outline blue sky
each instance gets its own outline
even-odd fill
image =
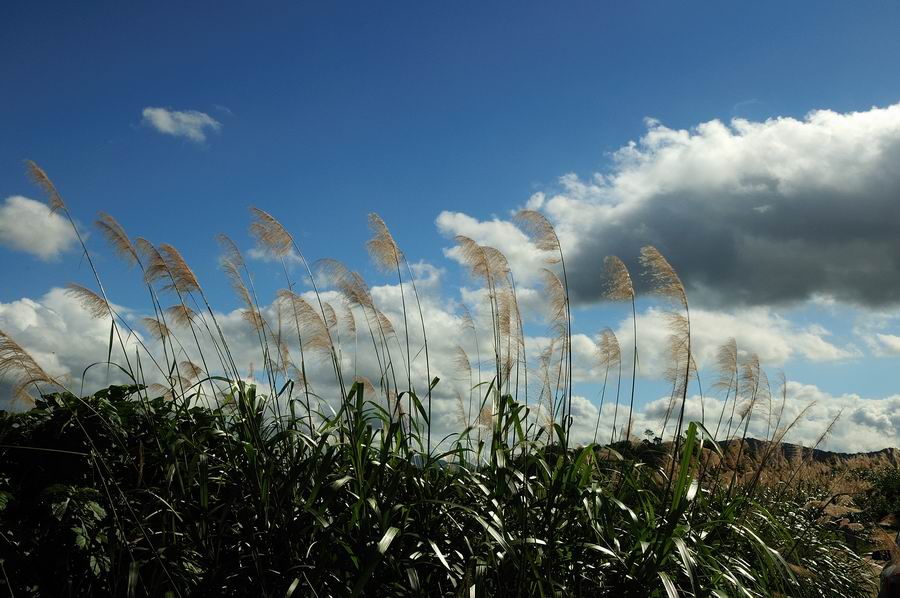
[[[258,205],[282,219],[312,258],[333,256],[378,279],[364,252],[367,212],[381,213],[409,257],[444,269],[442,292],[449,302],[465,279],[444,252],[461,226],[436,223],[442,213],[465,214],[481,224],[505,220],[535,194],[577,196],[560,178],[572,172],[582,181],[627,170],[615,152],[653,131],[650,117],[670,131],[693,131],[702,123],[740,118],[757,123],[780,117],[801,121],[818,108],[844,115],[899,103],[900,7],[892,3],[802,2],[721,3],[508,2],[280,3],[9,3],[0,8],[0,201],[13,196],[42,198],[23,173],[23,159],[35,159],[52,176],[79,222],[88,227],[98,209],[114,214],[130,233],[178,245],[225,310],[238,306],[217,266],[216,232],[227,232],[249,249],[247,205]],[[790,378],[836,396],[851,392],[877,400],[897,393],[895,354],[868,350],[861,329],[877,319],[886,334],[898,335],[893,301],[880,296],[859,300],[815,282],[774,299],[754,297],[744,306],[725,306],[739,292],[710,290],[723,301],[692,298],[711,313],[738,309],[765,309],[798,330],[820,325],[832,334],[817,335],[845,353],[825,359],[798,350],[773,365],[787,369]],[[89,280],[85,264],[71,247],[44,260],[0,242],[0,304],[39,299],[53,287]],[[139,311],[144,292],[93,233],[89,239],[116,302]],[[219,124],[200,140],[161,133],[143,114],[146,108],[202,113]],[[658,243],[687,278],[709,247],[686,253],[661,232],[639,242]],[[617,327],[625,312],[609,307],[576,312],[587,335],[604,324]],[[584,233],[558,204],[547,203],[547,213],[571,236]],[[257,262],[259,283],[272,292],[280,283],[277,270]],[[698,273],[697,284],[716,285]]]

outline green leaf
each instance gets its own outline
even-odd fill
[[[679,594],[674,584],[669,577],[665,572],[659,571],[658,574],[661,580],[666,593],[669,598],[678,598]]]
[[[400,530],[396,527],[390,527],[385,533],[379,542],[377,546],[378,552],[383,555],[387,551],[389,547]]]
[[[298,586],[299,586],[300,580],[299,578],[295,578],[291,584],[286,591],[285,598],[290,598],[293,594]]]

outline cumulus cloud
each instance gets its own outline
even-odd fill
[[[184,137],[194,142],[200,143],[206,140],[207,131],[218,132],[221,128],[221,124],[209,115],[203,112],[191,110],[185,111],[179,111],[156,107],[147,107],[142,110],[143,122],[161,133],[178,137]]]
[[[38,299],[24,298],[6,303],[0,303],[0,329],[7,333],[27,351],[52,376],[71,381],[77,391],[85,368],[96,362],[106,361],[110,331],[110,317],[95,318],[74,298],[68,295],[65,289],[53,288]],[[106,377],[107,369],[103,368],[92,368],[84,382],[90,387],[107,383],[110,379]],[[133,351],[139,338],[123,336],[124,343],[129,352]],[[121,349],[114,345],[112,359],[122,361]],[[113,372],[113,380],[119,382],[124,381]],[[121,313],[127,313],[126,309],[116,308]]]
[[[691,310],[691,347],[696,361],[701,368],[714,366],[718,349],[730,338],[735,338],[742,354],[758,354],[762,364],[768,367],[782,367],[788,360],[798,357],[811,362],[828,362],[852,359],[862,356],[855,346],[840,346],[830,340],[830,331],[818,325],[798,326],[765,306],[727,311],[697,309]],[[670,333],[665,311],[651,308],[638,315],[638,345],[640,353],[639,362],[642,374],[653,378],[660,377],[670,362],[666,353],[667,341]],[[632,347],[634,337],[632,323],[628,318],[617,327],[616,334],[623,347]],[[630,354],[626,350],[622,356],[630,369]]]
[[[633,267],[641,245],[654,244],[669,258],[688,286],[695,304],[717,305],[728,304],[758,305],[801,301],[817,296],[871,306],[900,302],[900,168],[900,109],[899,105],[847,113],[819,109],[800,119],[785,117],[756,122],[743,119],[704,122],[689,130],[675,130],[649,119],[646,135],[614,152],[611,170],[584,179],[572,174],[561,177],[558,192],[533,196],[527,204],[550,215],[568,252],[569,278],[576,301],[595,302],[602,293],[600,269],[604,255],[617,254]],[[521,246],[509,255],[521,271],[534,270],[533,248],[511,233],[508,220],[478,221],[462,214],[446,212],[438,217],[438,226],[446,235],[467,234],[480,242]]]
[[[409,319],[412,376],[421,393],[428,375],[441,379],[434,392],[434,439],[462,430],[462,414],[477,410],[482,396],[471,388],[478,383],[479,355],[484,361],[482,375],[485,382],[493,370],[487,361],[492,352],[489,334],[476,335],[464,325],[455,304],[442,298],[437,283],[440,273],[432,266],[421,262],[415,269],[424,274],[420,291],[428,336],[430,368],[426,368],[423,339],[417,313]],[[38,299],[24,298],[0,305],[0,327],[22,344],[51,375],[68,376],[77,392],[83,369],[92,362],[105,361],[109,336],[109,318],[95,319],[62,289],[55,288]],[[836,451],[876,450],[898,442],[900,427],[900,396],[871,400],[854,395],[832,396],[813,386],[789,382],[785,418],[792,418],[812,401],[817,403],[787,440],[812,444],[841,407],[845,411],[826,447]],[[760,329],[740,346],[748,351],[757,351],[773,363],[789,357],[791,351],[809,351],[809,359],[830,359],[842,356],[840,347],[823,348],[824,331],[798,328],[762,310],[749,316],[756,321],[747,327]],[[337,331],[342,367],[349,382],[355,373],[377,383],[380,368],[363,313],[354,309],[358,333],[352,334],[344,322],[342,300],[335,291],[324,290],[321,296],[341,314]],[[268,386],[259,373],[263,359],[258,336],[239,311],[214,312],[236,364],[249,379],[253,370],[262,389]],[[374,285],[371,291],[377,305],[392,321],[397,333],[390,343],[398,383],[405,384],[406,360],[402,304],[398,285]],[[710,355],[721,340],[712,333],[721,326],[723,333],[740,333],[737,316],[699,313],[697,339],[698,355]],[[573,336],[577,383],[596,382],[603,376],[594,365],[595,339],[583,333]],[[574,438],[576,442],[591,442],[598,419],[597,403],[578,394],[573,400]],[[307,355],[307,373],[314,392],[325,398],[338,396],[329,359]],[[658,430],[669,398],[660,398],[636,410],[634,430],[637,435],[645,429]],[[531,359],[529,381],[532,407],[539,393],[534,359],[550,339],[528,336],[525,341]],[[702,411],[697,396],[689,400],[686,411],[689,419],[710,418],[721,410],[721,398],[706,396]],[[610,436],[614,416],[620,429],[628,415],[623,405],[615,416],[611,394],[600,417],[600,440]],[[132,356],[139,339],[162,361],[162,350],[138,324],[133,324],[138,336],[125,340]],[[110,382],[105,367],[94,367],[84,381],[87,393]],[[184,342],[179,360],[201,361],[188,329],[179,333]],[[659,313],[652,310],[640,315],[639,330],[647,330],[650,344]],[[288,315],[281,313],[281,323],[295,360],[299,358]],[[458,365],[459,346],[469,354],[472,376]],[[665,366],[642,354],[641,362],[644,372]],[[200,333],[201,345],[206,356],[216,355],[209,338]],[[264,307],[270,323],[280,322],[275,303]],[[487,330],[487,314],[471,305],[482,330]],[[750,429],[758,438],[766,432],[763,417]],[[143,366],[148,382],[157,381],[150,360]],[[137,322],[137,311],[117,308],[129,321]],[[803,350],[803,335],[819,336],[820,341],[808,341]],[[116,347],[113,360],[124,361]],[[306,292],[306,299],[315,301],[313,294]],[[624,324],[619,333],[627,340]],[[219,371],[213,359],[209,368]]]
[[[10,248],[32,254],[42,260],[47,261],[55,259],[75,243],[76,237],[69,223],[57,213],[52,213],[46,204],[21,196],[9,196],[0,207],[0,243]]]
[[[867,452],[900,446],[900,394],[881,398],[865,398],[855,394],[831,395],[816,386],[788,380],[785,387],[784,407],[782,413],[780,389],[773,389],[770,420],[769,402],[761,402],[751,417],[748,436],[760,439],[770,437],[777,422],[782,429],[797,419],[786,435],[784,441],[809,447],[815,445],[837,416],[838,418],[819,448],[842,452]],[[731,398],[726,406],[720,397],[705,396],[702,400],[696,395],[689,398],[685,407],[686,421],[704,421],[711,433],[715,432],[721,416],[718,438],[724,439],[728,430],[732,404]],[[651,402],[635,412],[633,422],[633,434],[640,437],[646,429],[659,436],[670,402],[669,396]],[[580,397],[576,402],[580,415],[572,429],[578,442],[588,442],[592,440],[599,410],[593,403]],[[605,404],[600,417],[600,439],[609,439],[615,406]],[[676,423],[670,420],[665,432],[668,438],[674,433]],[[621,433],[623,407],[619,406],[618,427]],[[730,438],[734,436],[736,423],[732,421]],[[680,400],[671,405],[673,409],[680,409]],[[627,409],[624,415],[627,422]]]

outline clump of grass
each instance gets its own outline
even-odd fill
[[[99,227],[119,255],[140,269],[154,312],[143,321],[159,347],[138,343],[125,363],[113,362],[115,343],[127,357],[126,339],[136,338],[107,297],[91,262],[99,292],[73,285],[74,295],[112,324],[106,366],[123,370],[130,381],[82,397],[48,375],[15,341],[0,332],[0,374],[16,375],[18,391],[34,393],[34,409],[0,417],[0,581],[11,595],[129,596],[534,595],[662,596],[717,595],[864,596],[870,589],[860,560],[836,538],[799,514],[787,479],[779,494],[755,479],[719,484],[726,456],[702,422],[685,421],[688,386],[697,373],[690,346],[690,322],[686,292],[672,265],[652,246],[641,252],[657,292],[673,300],[672,327],[674,441],[670,447],[631,440],[637,356],[635,294],[630,275],[620,260],[609,260],[610,299],[631,302],[635,336],[630,406],[623,437],[613,448],[572,443],[572,321],[563,249],[550,221],[535,211],[519,214],[536,247],[549,256],[545,276],[553,338],[538,359],[539,400],[529,404],[524,328],[513,273],[501,251],[458,236],[462,259],[483,288],[486,331],[467,312],[459,320],[474,342],[476,366],[460,346],[455,365],[468,385],[468,397],[458,396],[462,431],[432,443],[432,379],[423,307],[410,266],[381,217],[370,215],[372,258],[397,278],[402,302],[402,329],[379,308],[362,276],[332,259],[309,264],[290,232],[267,212],[253,208],[251,232],[263,248],[282,262],[286,285],[272,306],[264,309],[237,244],[224,236],[222,266],[241,302],[243,318],[258,340],[262,366],[258,382],[244,378],[197,276],[175,246],[131,239],[111,216],[100,214]],[[736,348],[728,351],[728,394],[743,427],[736,467],[740,465],[751,414],[759,409],[763,372],[752,359],[739,371]],[[603,333],[599,358],[605,381],[614,370],[617,388],[610,444],[616,439],[622,369],[619,343],[610,329]],[[32,164],[32,174],[48,192],[53,209],[67,209],[46,173]],[[312,289],[303,293],[291,278],[288,258],[302,262]],[[411,332],[405,291],[411,288],[421,323],[421,341]],[[311,380],[308,367],[315,359],[330,363],[333,379]],[[478,337],[491,339],[484,381]],[[769,442],[780,442],[787,430],[778,416]],[[371,381],[358,367],[361,356],[376,365]],[[420,353],[424,353],[425,381],[416,381]]]

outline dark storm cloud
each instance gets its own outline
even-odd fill
[[[714,121],[691,131],[673,131],[652,123],[646,138],[619,151],[614,173],[584,182],[570,175],[562,179],[563,192],[549,199],[532,199],[552,217],[570,247],[569,268],[573,296],[580,302],[596,301],[602,293],[603,256],[617,254],[638,274],[637,255],[642,245],[655,244],[678,270],[696,304],[760,305],[795,302],[823,295],[845,302],[874,306],[900,303],[900,107],[845,114],[822,111],[810,114],[805,120],[777,119],[763,123],[733,122],[730,127]]]

